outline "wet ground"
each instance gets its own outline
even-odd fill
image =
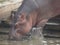
[[[60,38],[44,38],[44,40],[41,39],[44,37],[40,37],[36,36],[32,38],[29,40],[20,41],[16,41],[8,40],[8,35],[7,31],[8,33],[10,29],[8,28],[0,28],[0,45],[56,45],[60,45]],[[3,32],[4,32],[4,33],[3,34]],[[42,44],[42,43],[43,43],[44,44]]]

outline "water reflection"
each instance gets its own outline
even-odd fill
[[[43,40],[43,37],[41,35],[38,35],[38,33],[36,35],[34,34],[32,35],[32,38],[30,40],[24,40],[24,41],[12,41],[12,40],[8,40],[8,33],[7,32],[9,32],[10,29],[9,28],[0,28],[0,32],[4,32],[7,33],[7,34],[0,34],[0,45],[60,45],[60,39],[57,38],[44,38],[44,40]],[[36,30],[34,29],[34,30]],[[36,32],[37,32],[37,31]]]
[[[20,41],[16,41],[8,40],[8,34],[9,30],[11,29],[7,28],[0,28],[0,32],[3,32],[7,33],[7,34],[0,34],[0,44],[5,45],[42,45],[42,37],[39,37],[42,35],[37,35],[40,33],[36,33],[37,32],[34,28],[33,30],[32,34],[31,37],[32,35],[31,39],[27,40]],[[34,34],[33,32],[35,31],[35,32]],[[35,36],[35,33],[37,34]]]

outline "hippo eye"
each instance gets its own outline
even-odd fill
[[[14,28],[16,29],[20,26],[17,25],[16,24]]]

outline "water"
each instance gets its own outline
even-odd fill
[[[6,34],[0,34],[0,45],[60,45],[60,39],[56,38],[44,38],[44,41],[43,39],[42,41],[43,37],[39,37],[38,35],[36,36],[34,36],[29,40],[17,41],[8,40],[8,33]],[[0,28],[0,32],[9,32],[10,29],[8,28]]]

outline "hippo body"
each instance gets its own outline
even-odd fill
[[[21,6],[22,7],[19,7],[14,16],[15,16],[14,21],[13,19],[14,23],[13,21],[14,25],[12,28],[14,28],[9,32],[11,32],[11,36],[17,38],[15,39],[23,38],[21,37],[25,36],[31,31],[32,27],[36,26],[37,27],[44,27],[44,26],[49,19],[56,16],[60,14],[60,0],[24,0]]]

